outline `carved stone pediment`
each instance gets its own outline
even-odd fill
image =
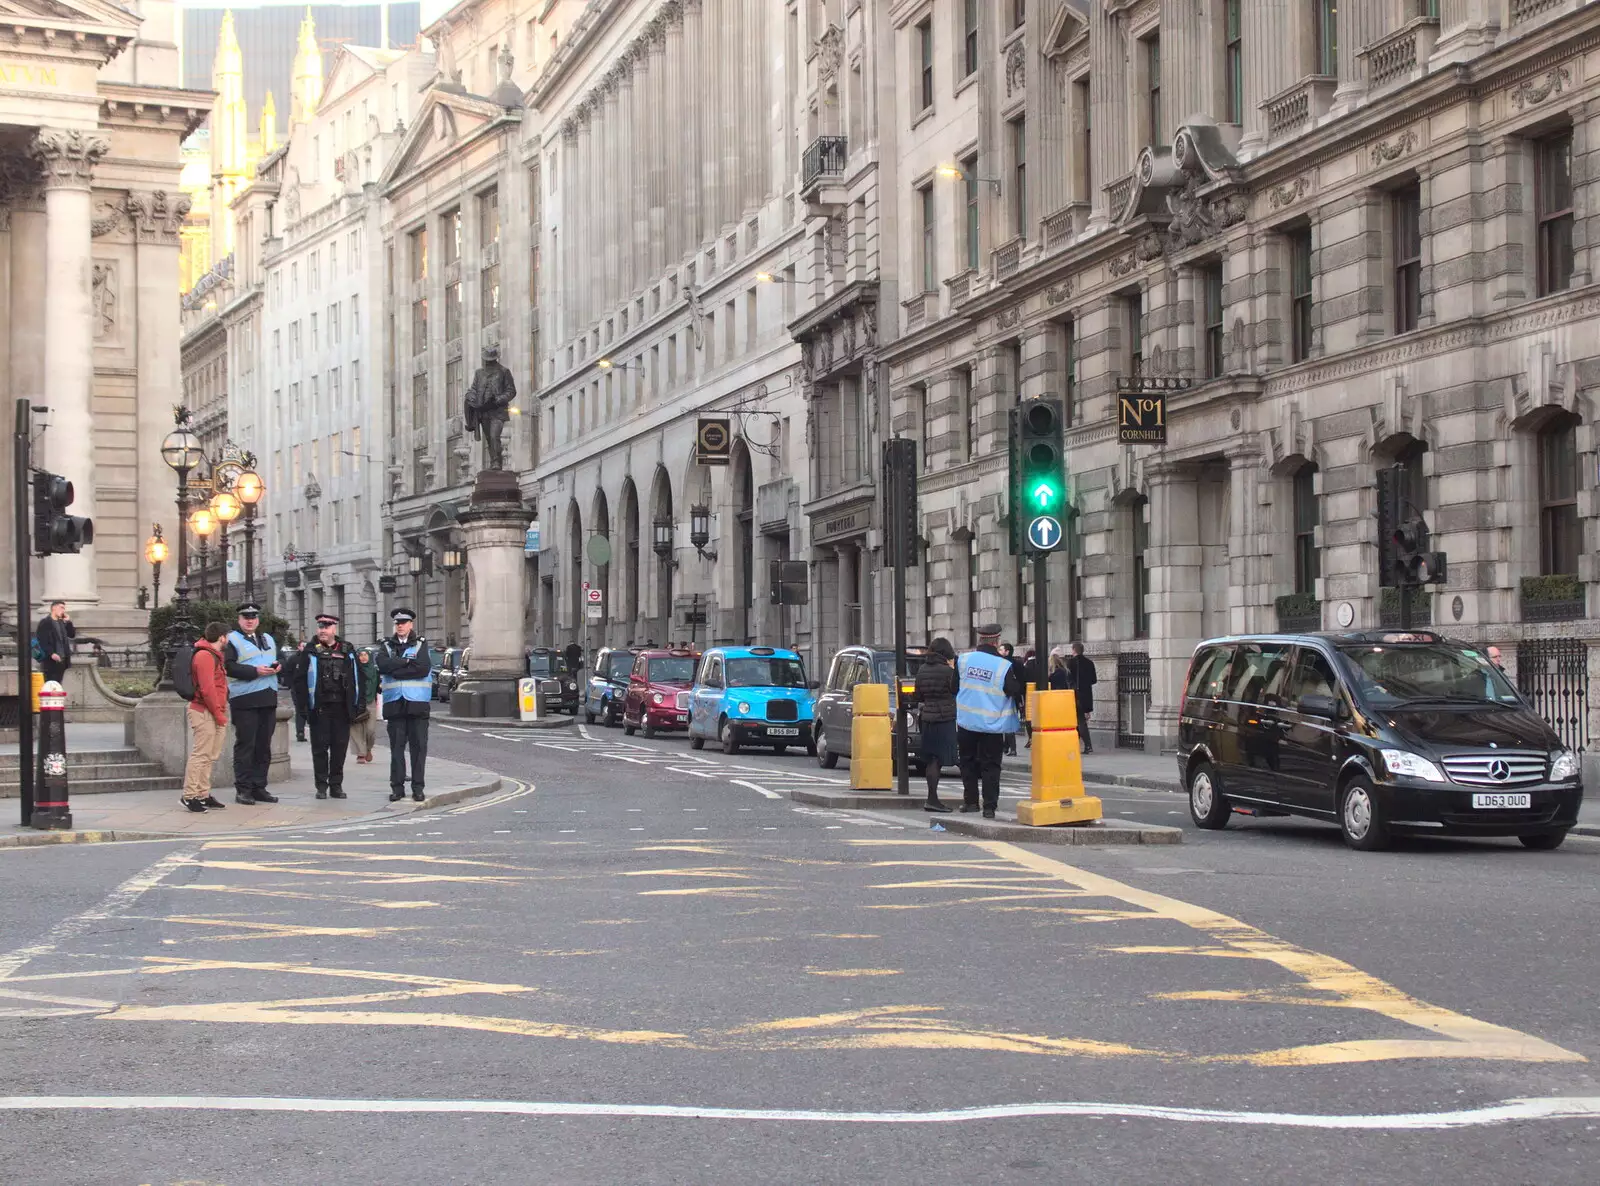
[[[1141,153],[1126,206],[1117,215],[1119,230],[1146,243],[1153,231],[1164,250],[1179,251],[1201,243],[1247,218],[1248,202],[1242,183],[1242,172],[1235,154],[1237,134],[1231,125],[1223,128],[1204,116],[1193,116],[1178,129],[1171,147],[1160,145],[1146,147]]]
[[[1046,56],[1053,58],[1065,55],[1073,45],[1089,33],[1089,0],[1062,0],[1049,25],[1043,44],[1043,51]]]

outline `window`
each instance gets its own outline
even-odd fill
[[[1420,187],[1412,186],[1395,194],[1391,201],[1395,261],[1394,298],[1395,303],[1394,328],[1398,334],[1417,329],[1421,303],[1420,282],[1421,264]]]
[[[1011,0],[1010,11],[1012,30],[1020,28],[1026,23],[1027,7],[1026,0]]]
[[[1291,361],[1299,362],[1311,357],[1313,300],[1312,296],[1311,231],[1308,226],[1290,232],[1287,237],[1290,261],[1291,331]]]
[[[1577,505],[1578,469],[1575,418],[1562,414],[1539,432],[1537,440],[1539,496],[1540,572],[1545,575],[1577,575],[1581,536]]]
[[[1539,142],[1535,145],[1536,157],[1535,198],[1537,217],[1537,292],[1540,296],[1567,289],[1570,285],[1574,264],[1573,239],[1573,202],[1571,178],[1572,135],[1570,130]]]
[[[319,315],[314,312],[310,314],[310,330],[311,350],[314,355],[318,353],[320,349],[319,324]]]
[[[1320,573],[1319,557],[1315,541],[1315,531],[1319,523],[1319,510],[1314,480],[1317,469],[1316,464],[1306,463],[1293,476],[1294,592],[1302,594],[1315,593],[1315,583]]]
[[[919,468],[928,470],[930,459],[930,440],[928,410],[928,388],[920,384],[910,388],[910,409],[918,452]]]
[[[360,335],[359,295],[351,295],[350,300],[349,319],[353,338],[359,339]]]
[[[1093,197],[1092,127],[1091,108],[1091,78],[1086,75],[1072,83],[1075,140],[1076,146],[1073,174],[1075,185],[1075,200],[1089,202]]]
[[[1146,77],[1146,89],[1147,143],[1152,146],[1162,144],[1161,64],[1159,35],[1152,35],[1142,41]]]
[[[964,180],[965,222],[964,226],[966,263],[967,270],[978,271],[980,264],[980,227],[979,182],[977,177],[978,157],[974,154],[960,161],[960,167]]]
[[[428,347],[428,302],[425,297],[413,302],[412,333],[412,354],[422,354]]]
[[[974,460],[977,455],[979,433],[978,420],[978,406],[973,394],[973,369],[969,366],[959,368],[954,372],[957,406],[962,410],[965,441],[965,459],[969,461]]]
[[[480,299],[482,320],[484,324],[493,324],[498,322],[500,314],[500,299],[499,266],[495,264],[483,268],[480,273]]]
[[[915,34],[919,64],[918,73],[918,88],[915,110],[920,112],[932,107],[934,100],[934,86],[933,57],[934,53],[932,20],[931,16],[915,26]]]
[[[462,216],[459,207],[442,216],[444,262],[446,266],[459,261],[461,257],[462,241]]]
[[[462,411],[462,399],[464,392],[464,359],[457,358],[447,363],[445,381],[445,417],[451,418],[460,416]]]
[[[1315,49],[1317,74],[1336,78],[1338,72],[1337,39],[1337,0],[1315,0]]]
[[[461,286],[458,281],[445,286],[445,335],[447,342],[458,339],[462,336],[463,310]]]
[[[428,245],[426,228],[420,228],[410,234],[411,275],[412,281],[422,281],[428,277]]]
[[[1147,499],[1142,497],[1130,508],[1133,584],[1134,638],[1148,638],[1150,631],[1150,618],[1147,605],[1147,597],[1150,591],[1149,575],[1146,565],[1146,552],[1149,545],[1146,518]]]
[[[921,290],[925,293],[935,292],[937,288],[937,220],[933,186],[929,184],[918,189],[918,203],[921,232],[921,269],[922,283]]]
[[[1064,422],[1070,426],[1075,420],[1075,407],[1077,392],[1077,349],[1075,320],[1069,319],[1061,324],[1061,337],[1063,352],[1064,382]]]
[[[342,476],[344,461],[342,443],[342,435],[338,433],[333,433],[329,440],[330,465],[329,466],[330,476],[336,478]]]
[[[1220,263],[1204,268],[1200,275],[1203,292],[1205,371],[1205,378],[1217,378],[1223,374],[1225,365],[1224,346],[1224,334],[1225,318],[1223,269]]]
[[[1124,317],[1127,333],[1128,347],[1126,354],[1125,373],[1130,376],[1136,376],[1142,373],[1144,326],[1143,293],[1135,292],[1127,294],[1123,297]]]
[[[1224,67],[1225,107],[1227,123],[1242,124],[1244,111],[1242,49],[1242,0],[1225,0]]]
[[[964,0],[963,7],[963,77],[969,77],[977,72],[979,63],[979,0]]]
[[[479,241],[481,245],[500,242],[500,225],[498,201],[498,188],[485,191],[478,196]]]
[[[1009,122],[1013,171],[1013,209],[1016,233],[1020,236],[1027,234],[1028,218],[1026,171],[1026,118],[1019,118]]]

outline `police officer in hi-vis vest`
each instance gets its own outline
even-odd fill
[[[415,613],[407,607],[393,610],[394,634],[380,643],[375,651],[374,660],[380,675],[381,696],[391,752],[390,801],[400,801],[404,796],[409,752],[412,799],[419,802],[425,800],[425,766],[432,695],[432,656],[427,643],[415,632]]]
[[[238,607],[238,628],[227,635],[223,656],[228,685],[230,715],[235,729],[234,766],[236,804],[277,803],[278,799],[267,791],[272,741],[276,720],[279,664],[275,639],[260,630],[260,606],[248,601]]]
[[[317,631],[314,639],[300,647],[283,668],[297,694],[303,690],[308,708],[316,799],[347,798],[343,788],[344,766],[354,719],[364,715],[361,699],[362,664],[353,645],[338,636],[339,616],[323,612],[316,617]]]
[[[957,705],[957,741],[964,792],[963,812],[979,811],[979,793],[981,781],[983,818],[994,818],[998,804],[1002,761],[1006,736],[1020,730],[1017,705],[1023,694],[1017,666],[1000,655],[998,648],[1001,630],[997,624],[977,628],[978,648],[959,657],[956,666],[958,678]]]

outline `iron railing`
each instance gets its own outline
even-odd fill
[[[1556,638],[1526,641],[1518,644],[1516,681],[1519,691],[1552,727],[1569,749],[1578,750],[1586,748],[1589,736],[1588,717],[1588,646],[1576,638]]]
[[[818,137],[805,151],[802,164],[802,191],[808,191],[824,177],[842,177],[845,171],[848,153],[847,137],[830,135]]]
[[[1117,670],[1117,747],[1144,750],[1146,742],[1145,723],[1149,705],[1151,686],[1151,672],[1149,655],[1133,651],[1119,655]]]

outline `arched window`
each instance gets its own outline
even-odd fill
[[[1540,552],[1540,573],[1544,575],[1577,575],[1581,539],[1577,502],[1578,476],[1576,433],[1577,419],[1569,414],[1553,418],[1538,433],[1537,469],[1538,473]]]
[[[1309,462],[1299,468],[1293,476],[1294,592],[1302,594],[1315,593],[1316,581],[1320,574],[1320,560],[1315,538],[1315,531],[1320,522],[1318,503],[1314,481],[1318,466]]]

